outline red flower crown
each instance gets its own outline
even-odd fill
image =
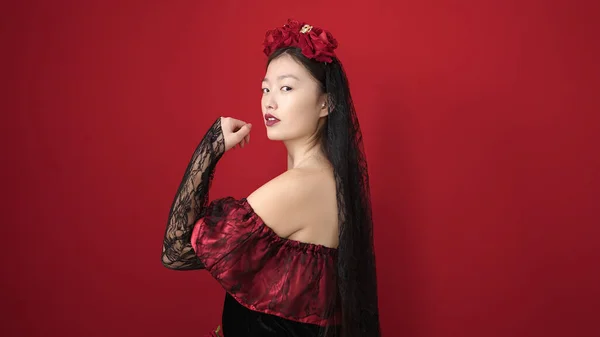
[[[334,51],[338,45],[337,40],[332,36],[330,32],[324,30],[293,19],[288,19],[288,22],[281,27],[266,32],[265,39],[263,43],[264,47],[264,52],[268,57],[276,50],[280,48],[292,46],[300,48],[304,56],[317,61],[331,63],[332,59],[335,55]]]

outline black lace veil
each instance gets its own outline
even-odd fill
[[[306,58],[297,47],[286,47],[277,50],[270,55],[267,64],[283,54],[288,54],[307,68],[312,75],[321,83],[322,90],[329,95],[329,114],[319,136],[322,148],[334,168],[334,174],[336,181],[339,216],[339,241],[336,273],[337,292],[331,295],[330,304],[331,312],[336,305],[341,305],[342,321],[338,328],[324,327],[321,336],[366,337],[380,337],[376,271],[373,236],[373,228],[367,163],[364,151],[361,130],[349,89],[349,83],[341,62],[335,57],[331,63],[319,62]]]

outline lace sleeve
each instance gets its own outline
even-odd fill
[[[217,161],[221,158],[225,151],[224,139],[221,127],[221,118],[219,117],[210,128],[194,152],[183,177],[172,204],[163,241],[162,262],[165,267],[172,269],[181,270],[204,269],[203,265],[197,257],[191,246],[191,235],[194,224],[203,216],[208,202],[208,194]]]

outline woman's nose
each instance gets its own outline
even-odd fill
[[[271,110],[276,108],[276,102],[271,98],[269,98],[266,102],[266,108],[267,110]]]

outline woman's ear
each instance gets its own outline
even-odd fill
[[[328,115],[329,113],[329,96],[328,94],[324,94],[321,100],[320,111],[319,117],[323,117]]]

